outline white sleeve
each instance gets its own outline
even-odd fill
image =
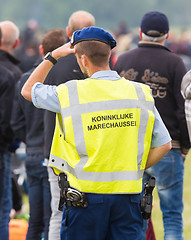
[[[56,90],[56,86],[46,85],[38,82],[33,85],[31,93],[32,101],[35,107],[45,109],[53,112],[60,113],[60,106]]]
[[[163,122],[159,113],[155,106],[154,111],[155,117],[155,121],[153,131],[151,144],[151,148],[152,148],[156,147],[161,146],[171,141],[171,138],[169,133],[166,127]]]

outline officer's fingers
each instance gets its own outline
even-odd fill
[[[71,44],[70,42],[66,43],[64,46],[64,50],[68,51],[70,53],[75,53],[75,49],[74,48]]]
[[[70,48],[70,52],[75,54],[76,53],[76,49],[74,48]]]

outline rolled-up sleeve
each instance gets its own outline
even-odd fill
[[[151,148],[158,147],[163,145],[171,141],[171,138],[169,133],[161,118],[159,113],[158,112],[156,108],[154,108],[155,120],[153,131],[152,137]]]
[[[60,106],[56,90],[56,86],[46,85],[38,82],[33,85],[31,93],[32,101],[35,107],[45,109],[54,112],[60,113]]]

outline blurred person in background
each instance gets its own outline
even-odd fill
[[[16,86],[17,90],[16,95],[14,102],[14,107],[13,111],[11,124],[16,136],[22,141],[26,143],[26,163],[27,182],[29,197],[29,203],[30,211],[29,226],[27,234],[27,240],[40,240],[43,232],[44,240],[48,240],[49,223],[51,214],[51,202],[50,185],[48,179],[48,174],[47,167],[44,162],[44,124],[43,120],[44,114],[44,110],[35,108],[33,104],[23,98],[20,93],[22,87],[28,78],[34,70],[43,59],[37,61],[33,68],[26,73],[22,75],[22,76]],[[47,32],[43,37],[41,45],[40,44],[39,49],[40,54],[44,57],[47,53],[62,45],[66,42],[66,37],[64,31],[60,29],[54,29]]]
[[[21,31],[20,38],[20,43],[19,47],[15,50],[15,54],[20,61],[19,67],[20,67],[23,72],[26,72],[32,68],[36,61],[40,58],[41,58],[38,47],[39,47],[40,42],[39,41],[39,35],[38,37],[39,31],[39,26],[38,22],[34,19],[30,19],[27,23],[26,27]]]
[[[181,86],[181,91],[183,96],[185,100],[185,111],[186,119],[188,128],[190,143],[191,141],[191,70],[190,70],[184,75]]]
[[[120,21],[117,28],[114,32],[114,34],[116,37],[117,38],[122,35],[125,35],[129,33],[129,31],[127,25],[125,21]]]
[[[19,43],[20,31],[18,27],[14,22],[7,20],[5,21],[0,22],[0,26],[2,31],[2,40],[0,46],[0,65],[2,65],[11,71],[14,77],[15,83],[17,82],[20,77],[22,73],[22,72],[18,66],[19,62],[17,58],[14,55],[14,51],[19,45]],[[11,171],[11,167],[12,157],[16,149],[19,145],[19,143],[17,139],[13,138],[13,141],[9,148],[7,159],[5,166],[6,170],[5,179],[5,185],[3,201],[3,214],[2,212],[3,225],[0,225],[0,231],[3,235],[3,231],[5,238],[3,239],[7,239],[9,228],[9,223],[10,219],[9,215],[11,211],[12,207],[12,182],[11,178],[12,176]]]
[[[0,189],[0,230],[1,228],[0,235],[0,239],[9,240],[9,228],[10,214],[12,206],[12,201],[11,184],[10,182],[10,186],[7,186],[8,179],[7,172],[8,172],[7,168],[7,164],[10,160],[9,147],[12,142],[13,138],[12,130],[10,124],[11,112],[12,106],[12,102],[14,95],[14,78],[11,72],[4,67],[0,65],[0,121],[0,140],[1,144],[0,151]],[[6,204],[5,199],[9,200]],[[8,193],[10,194],[8,197]]]
[[[189,71],[191,67],[191,35],[189,31],[184,29],[182,29],[179,35],[176,31],[176,33],[172,31],[171,32],[170,36],[166,42],[165,45],[166,46],[172,51],[177,54],[181,57],[186,67],[187,71]]]
[[[6,180],[10,175],[7,176],[6,174],[9,173],[7,166],[10,161],[9,147],[13,140],[13,134],[10,123],[12,106],[14,94],[15,86],[15,81],[14,76],[10,70],[0,64],[0,230],[1,228],[0,235],[0,239],[9,240],[9,217],[12,201],[11,203],[11,183],[8,187],[9,181]],[[7,209],[5,209],[4,200],[8,193],[10,196],[7,196],[10,200],[7,205],[6,204]],[[2,43],[2,33],[0,28],[0,43]]]
[[[1,23],[0,21],[0,26],[2,30],[2,42],[0,46],[0,64],[4,65],[6,67],[11,71],[13,72],[15,79],[16,82],[20,77],[22,73],[22,72],[18,65],[19,65],[20,62],[19,61],[15,56],[15,55],[14,51],[19,47],[20,39],[20,31],[18,27],[14,22],[10,21],[2,21]]]
[[[140,36],[141,40],[139,43],[138,48],[126,52],[119,57],[114,69],[122,76],[130,80],[147,84],[151,87],[153,96],[155,100],[156,106],[172,138],[172,148],[166,156],[158,163],[154,166],[146,170],[144,174],[144,182],[146,182],[150,176],[154,176],[156,179],[156,184],[159,197],[161,210],[163,214],[164,235],[164,239],[183,240],[183,190],[184,168],[184,163],[185,157],[190,147],[190,145],[184,109],[184,100],[181,94],[181,86],[182,78],[186,72],[185,66],[181,58],[164,46],[165,42],[169,35],[169,23],[166,15],[156,11],[145,13],[142,19],[140,29]]]
[[[70,55],[60,58],[55,66],[51,70],[48,75],[45,81],[46,84],[54,85],[58,85],[62,83],[66,82],[72,79],[84,79],[84,76],[79,67],[76,59],[74,55],[70,53]],[[50,183],[52,200],[51,204],[52,208],[52,214],[50,222],[49,231],[49,240],[60,239],[60,232],[62,217],[62,211],[58,210],[60,195],[60,190],[58,184],[58,177],[53,172],[52,168],[48,167],[49,173],[49,179]],[[66,28],[66,32],[68,39],[70,39],[74,31],[82,29],[84,27],[91,26],[95,25],[95,19],[92,14],[86,11],[80,11],[82,10],[72,13],[68,21],[68,25]],[[45,157],[48,161],[50,155],[50,151],[55,125],[55,118],[56,114],[45,109],[44,121],[45,133]]]

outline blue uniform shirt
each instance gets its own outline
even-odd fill
[[[38,82],[33,86],[31,94],[32,96],[32,101],[34,105],[38,108],[41,108],[46,109],[50,111],[60,113],[60,106],[56,90],[56,86],[45,85]],[[171,138],[156,108],[154,108],[155,120],[152,136],[151,148],[161,146],[171,141]],[[93,79],[116,80],[121,78],[117,73],[116,71],[115,71],[108,70],[106,71],[100,71],[95,73],[90,77]]]

